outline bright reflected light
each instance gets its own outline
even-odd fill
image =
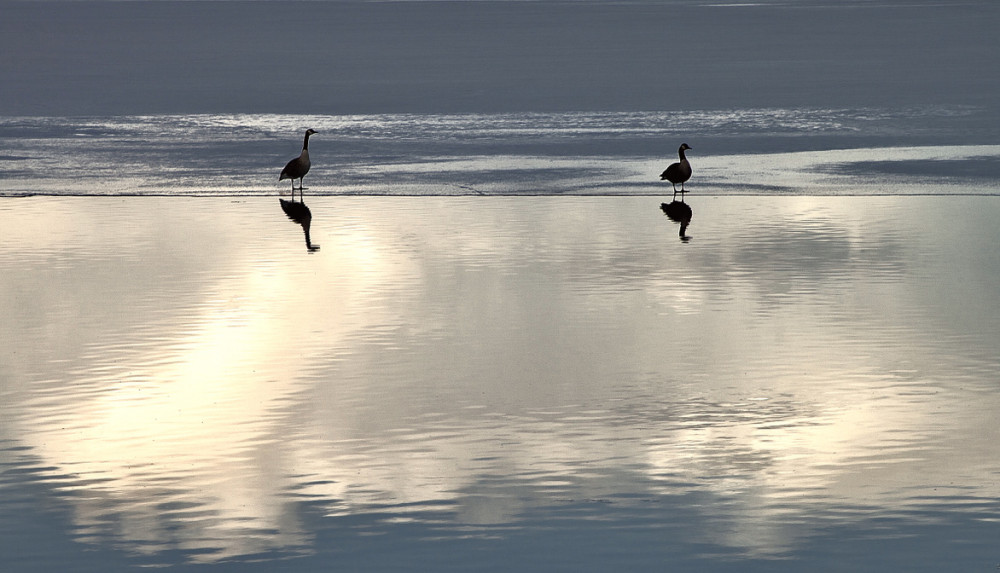
[[[3,254],[18,281],[32,282],[45,316],[7,312],[14,318],[4,339],[15,341],[8,372],[19,373],[7,392],[5,437],[21,445],[73,509],[72,526],[82,540],[154,555],[169,548],[184,551],[192,561],[213,562],[254,554],[311,552],[314,532],[301,518],[303,502],[330,520],[376,515],[384,525],[431,524],[490,535],[490,527],[518,527],[528,513],[607,501],[610,510],[640,512],[650,502],[671,504],[700,499],[689,535],[744,555],[775,558],[791,551],[824,525],[811,515],[905,512],[943,488],[990,468],[993,429],[983,414],[997,405],[979,390],[989,381],[970,374],[996,367],[991,326],[952,311],[950,303],[926,304],[942,282],[974,301],[963,259],[944,256],[932,231],[966,211],[945,200],[872,199],[859,210],[854,198],[690,199],[697,231],[694,242],[678,244],[673,225],[645,198],[307,198],[314,213],[314,238],[324,247],[310,254],[273,198],[226,205],[215,199],[138,199],[129,201],[133,223],[150,233],[96,234],[84,241],[72,219],[56,218],[49,239],[55,245],[77,241],[72,258],[60,262],[51,250],[20,257]],[[122,206],[73,200],[82,220],[101,230],[122,217]],[[200,246],[181,256],[171,250],[169,240],[186,235]],[[967,481],[978,497],[1000,496],[993,482]],[[100,263],[130,245],[134,250],[120,267]],[[47,251],[56,262],[44,271],[32,260]],[[54,304],[62,296],[81,296],[88,306]],[[5,231],[5,245],[22,245],[21,231]],[[115,299],[88,284],[118,284]],[[78,340],[46,333],[74,331]]]

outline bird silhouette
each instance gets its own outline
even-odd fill
[[[686,230],[690,223],[693,215],[693,211],[689,205],[682,201],[673,201],[670,203],[662,203],[661,208],[665,215],[673,221],[680,224],[679,235],[680,239],[685,242],[689,241],[690,237],[686,235]]]
[[[311,164],[308,151],[309,137],[317,132],[312,129],[307,129],[305,133],[302,150],[299,156],[289,161],[280,173],[279,181],[286,179],[291,179],[292,183],[293,200],[296,188],[294,184],[295,179],[299,179],[300,183],[298,188],[300,192],[304,189],[302,180],[309,171]]]
[[[308,251],[312,252],[320,249],[320,245],[316,245],[311,242],[310,231],[312,216],[311,211],[303,202],[289,201],[283,199],[279,199],[282,210],[290,220],[302,226],[305,237],[305,241]]]
[[[661,175],[661,180],[667,180],[672,183],[674,190],[674,196],[677,193],[676,184],[680,183],[682,196],[685,192],[684,187],[684,183],[691,177],[692,171],[690,164],[685,155],[685,150],[693,149],[683,142],[678,151],[680,161],[669,165],[665,171]]]

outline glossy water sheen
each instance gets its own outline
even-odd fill
[[[692,197],[693,218],[686,243],[653,198],[522,197],[518,198],[306,198],[312,212],[313,253],[273,198],[25,198],[0,201],[0,341],[0,560],[4,571],[120,571],[143,565],[226,571],[446,570],[895,570],[993,570],[1000,561],[1000,431],[1000,308],[1000,203],[993,197],[826,198]]]
[[[729,109],[706,111],[328,115],[208,114],[92,117],[0,117],[0,196],[45,195],[269,195],[291,186],[278,180],[279,168],[299,153],[306,126],[318,130],[310,145],[312,167],[305,181],[312,194],[417,195],[630,195],[663,193],[665,186],[658,176],[674,160],[681,141],[694,147],[688,154],[695,173],[688,186],[702,194],[867,195],[937,194],[1000,195],[1000,113],[989,107],[942,105],[905,108],[807,108]]]

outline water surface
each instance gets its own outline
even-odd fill
[[[0,553],[11,571],[73,570],[118,571],[149,564],[247,571],[405,568],[416,561],[433,570],[658,570],[670,566],[741,570],[993,569],[997,564],[998,381],[998,203],[991,197],[686,197],[694,213],[685,243],[652,197],[310,197],[312,252],[301,227],[287,218],[276,197],[28,197],[2,200],[0,384]]]
[[[289,184],[277,181],[281,167],[299,152],[306,127],[317,129],[310,146],[312,166],[306,182],[312,195],[658,195],[666,190],[658,175],[677,158],[677,148],[685,141],[694,149],[687,154],[695,170],[691,189],[714,195],[827,195],[1000,194],[1000,116],[993,106],[930,105],[900,108],[740,108],[687,111],[315,115],[293,114],[210,114],[72,117],[0,117],[0,195],[272,195]]]

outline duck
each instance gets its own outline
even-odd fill
[[[304,189],[302,180],[309,171],[311,164],[308,151],[309,137],[317,132],[311,128],[306,130],[304,138],[302,150],[299,156],[289,161],[280,173],[279,180],[292,179],[292,188],[293,194],[296,189],[294,183],[295,179],[299,179],[300,183],[298,188],[300,192]]]
[[[685,155],[685,150],[693,149],[688,144],[682,143],[678,150],[679,157],[680,161],[669,165],[665,171],[661,174],[661,180],[667,180],[671,182],[674,188],[674,194],[677,194],[676,184],[680,183],[682,187],[680,192],[685,194],[684,183],[691,178],[692,170],[690,164]]]

